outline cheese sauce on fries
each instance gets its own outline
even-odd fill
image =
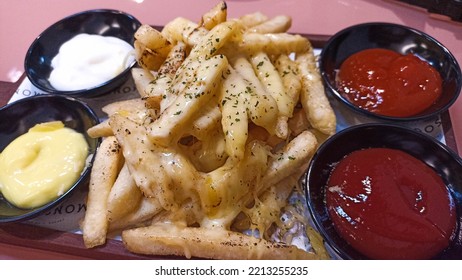
[[[289,208],[288,199],[291,194],[299,191],[298,181],[319,143],[334,133],[336,122],[335,115],[325,95],[310,42],[302,36],[285,33],[290,25],[291,17],[281,16],[271,19],[259,13],[228,20],[226,2],[220,2],[196,23],[184,18],[173,19],[160,32],[144,24],[135,35],[135,49],[139,68],[134,68],[132,72],[140,97],[137,101],[122,101],[102,108],[108,115],[108,120],[92,128],[88,133],[94,137],[108,137],[103,141],[116,141],[122,151],[117,157],[99,160],[102,166],[114,166],[114,162],[123,162],[124,167],[113,176],[109,185],[104,187],[108,195],[94,203],[97,207],[89,207],[83,225],[84,242],[87,247],[102,245],[109,231],[122,230],[122,239],[127,249],[135,253],[158,255],[177,255],[206,258],[294,258],[310,259],[328,257],[319,235],[312,230],[302,215],[293,215],[292,225],[298,224],[314,245],[308,251],[293,245],[287,229],[278,232],[278,243],[274,239],[283,212]],[[104,213],[103,222],[94,223],[92,218],[101,216],[101,207]],[[113,153],[107,148],[97,151],[101,155]],[[91,235],[95,228],[102,229],[100,234]],[[130,201],[130,210],[125,211],[126,201]],[[116,182],[126,182],[126,189]],[[89,193],[89,197],[97,195],[95,190]]]

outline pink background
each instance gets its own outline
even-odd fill
[[[215,5],[219,1],[211,0],[196,0],[192,1],[170,0],[52,0],[16,0],[12,1],[0,1],[0,81],[16,81],[24,71],[23,66],[24,57],[30,43],[48,26],[66,16],[85,10],[99,8],[120,9],[133,15],[143,23],[154,25],[163,25],[179,15],[195,21],[199,20],[201,15]],[[378,0],[374,1],[370,0],[227,0],[229,17],[237,17],[247,13],[260,11],[269,16],[284,14],[292,16],[293,22],[291,32],[301,33],[330,35],[348,26],[360,23],[377,21],[390,22],[407,25],[428,33],[446,46],[456,57],[458,61],[462,64],[462,24],[435,17],[419,9],[403,5],[395,1]],[[40,258],[57,259],[64,258],[72,259],[76,257],[7,245],[0,244],[0,259],[13,259],[22,258],[35,259]],[[462,150],[462,97],[450,110],[454,132],[459,149]]]

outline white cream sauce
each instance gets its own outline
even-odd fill
[[[84,33],[75,36],[61,46],[59,52],[53,59],[51,65],[53,68],[49,78],[50,83],[55,89],[69,91],[90,88],[97,86],[113,78],[126,69],[135,58],[129,55],[132,53],[133,47],[128,43],[116,37],[86,34]]]

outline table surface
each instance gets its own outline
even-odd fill
[[[17,85],[18,80],[24,73],[23,63],[24,57],[31,42],[48,26],[64,17],[84,10],[100,8],[118,9],[130,13],[144,23],[161,26],[178,16],[186,17],[192,20],[199,20],[201,15],[215,5],[219,1],[205,0],[186,1],[180,0],[171,0],[167,1],[155,0],[127,0],[123,1],[103,0],[40,0],[36,1],[16,0],[14,1],[0,1],[0,105],[4,104],[9,98],[12,88]],[[355,24],[367,22],[391,22],[410,26],[425,32],[432,36],[445,45],[454,55],[458,61],[462,64],[462,24],[455,22],[430,14],[423,10],[405,5],[395,1],[377,0],[228,0],[228,17],[237,17],[251,12],[260,11],[269,16],[273,16],[283,14],[291,16],[293,21],[290,31],[296,33],[331,35],[344,28]],[[0,242],[0,259],[82,259],[77,256],[27,248],[27,244],[20,246],[5,244]],[[462,150],[462,99],[459,99],[450,109],[453,133],[460,154]]]

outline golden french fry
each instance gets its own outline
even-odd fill
[[[148,71],[154,70],[158,69],[165,59],[166,58],[156,53],[147,47],[139,41],[135,41],[134,43],[134,47],[137,61],[140,66]]]
[[[235,21],[227,21],[216,26],[205,35],[200,40],[194,47],[183,63],[179,68],[175,77],[172,82],[172,90],[174,94],[179,94],[188,87],[191,82],[197,82],[197,76],[198,78],[197,70],[202,64],[214,56],[224,45],[232,40],[237,34],[239,30],[239,23]],[[221,54],[220,59],[228,59]]]
[[[166,37],[160,32],[149,25],[143,23],[137,30],[134,35],[135,39],[140,43],[146,48],[151,50],[155,54],[160,56],[166,58],[172,47],[172,45]]]
[[[247,30],[249,32],[259,33],[263,34],[270,33],[282,33],[287,31],[291,27],[292,21],[291,17],[283,15],[280,15],[268,20],[261,23]]]
[[[318,143],[314,134],[309,131],[304,131],[292,140],[278,153],[269,161],[268,168],[262,179],[261,183],[257,189],[259,193],[264,189],[277,183],[294,172],[295,172],[301,167],[308,164],[310,159],[316,150]]]
[[[193,115],[213,97],[222,77],[223,73],[228,65],[226,58],[219,56],[215,56],[200,64],[199,68],[196,71],[195,76],[200,76],[201,78],[187,85],[185,89],[166,110],[162,113],[160,117],[149,126],[150,139],[156,143],[163,146],[167,146],[178,141],[182,135],[186,127],[190,126]]]
[[[193,201],[193,199],[186,199],[179,208],[174,211],[163,211],[153,217],[150,222],[150,225],[161,223],[173,223],[179,226],[185,226],[183,227],[191,226],[195,226],[200,219],[195,214],[199,212],[194,209],[197,205]]]
[[[110,103],[104,106],[101,110],[109,116],[118,113],[126,115],[130,112],[138,113],[139,112],[145,110],[145,108],[144,104],[142,100],[138,98],[134,98],[136,99],[131,99]]]
[[[212,235],[208,230],[203,228],[181,227],[169,224],[157,224],[152,226],[126,230],[122,232],[122,239],[126,247],[131,251],[139,254],[162,255],[173,255],[190,257],[194,256],[202,258],[241,259],[317,259],[316,255],[312,253],[304,251],[293,246],[282,244],[277,244],[261,239],[245,235],[240,233],[215,229]]]
[[[153,119],[157,119],[158,115],[157,111],[146,108],[145,103],[142,99],[136,98],[137,99],[132,99],[120,101],[115,102],[108,104],[102,108],[102,111],[106,113],[109,117],[113,115],[118,114],[122,115],[135,122],[138,124],[152,123]]]
[[[119,220],[123,217],[129,213],[134,211],[138,206],[141,201],[143,195],[137,186],[131,175],[127,165],[125,163],[110,191],[107,203],[108,218],[109,222]]]
[[[311,50],[311,44],[306,38],[299,35],[293,35],[285,33],[273,34],[266,34],[252,33],[251,32],[243,34],[243,39],[239,47],[244,51],[250,54],[260,52],[264,52],[270,55],[274,55],[296,53],[303,53]]]
[[[299,135],[290,142],[278,153],[270,158],[268,162],[268,167],[262,177],[261,181],[256,186],[253,194],[247,194],[241,198],[237,205],[248,205],[254,203],[255,196],[260,197],[264,196],[272,186],[279,185],[284,180],[290,176],[294,176],[298,178],[300,175],[300,170],[304,170],[307,164],[317,148],[317,141],[315,136],[309,131],[305,131]],[[257,220],[257,227],[266,229],[264,220],[262,224],[259,225]],[[286,185],[283,183],[279,186]],[[284,196],[284,193],[279,194]]]
[[[106,240],[106,236],[108,231],[107,202],[110,191],[116,179],[118,173],[123,161],[122,153],[119,145],[115,137],[111,136],[104,139],[101,144],[96,154],[92,169],[89,186],[89,191],[87,199],[87,207],[82,227],[84,243],[87,248],[90,248],[104,244]]]
[[[227,7],[226,2],[222,1],[215,6],[208,12],[203,15],[199,24],[199,26],[201,26],[207,29],[208,30],[210,30],[217,25],[221,23],[226,21],[227,17]]]
[[[284,86],[281,78],[275,67],[270,60],[267,54],[262,52],[260,52],[251,56],[251,62],[256,73],[259,79],[267,91],[273,98],[276,102],[278,109],[278,115],[275,133],[279,138],[286,139],[288,136],[288,126],[287,122],[291,114],[294,103],[285,92]]]
[[[161,32],[172,44],[176,44],[179,42],[183,42],[190,47],[194,46],[209,32],[205,27],[201,27],[196,23],[190,20],[186,19],[182,17],[178,17],[171,21],[165,25]]]
[[[229,66],[227,79],[223,83],[220,96],[220,100],[222,115],[222,128],[225,135],[226,152],[231,157],[237,160],[243,159],[248,135],[248,120],[247,109],[249,106],[248,102],[250,95],[248,88],[242,77]]]
[[[174,45],[171,49],[164,62],[161,66],[158,72],[159,76],[166,75],[172,78],[173,78],[176,72],[186,57],[186,45],[182,42],[178,42],[178,43]]]
[[[273,143],[270,140],[271,137],[273,137],[270,133],[261,126],[251,124],[249,127],[249,134],[248,141],[257,140],[262,142],[265,143],[271,147],[274,147]],[[283,140],[275,136],[274,136],[277,139],[279,139],[278,143],[286,140]]]
[[[330,135],[334,134],[336,130],[336,116],[327,98],[319,72],[316,67],[316,63],[315,58],[312,52],[308,52],[297,56],[296,60],[301,77],[302,85],[302,89],[300,96],[301,103],[307,115],[307,118],[313,127],[325,134]]]
[[[268,20],[268,17],[260,12],[254,12],[256,13],[247,14],[240,17],[239,20],[245,28],[249,29],[247,28],[253,27],[262,23]]]
[[[143,99],[147,108],[152,109],[160,113],[164,111],[168,105],[176,99],[177,95],[173,94],[170,89],[171,84],[172,80],[168,75],[159,76],[144,88],[145,93],[145,97]]]
[[[189,62],[199,59],[208,59],[216,55],[217,51],[221,48],[226,44],[232,40],[239,40],[239,32],[240,25],[238,21],[227,21],[217,25],[204,36],[200,41],[191,51],[189,55],[186,59],[184,65],[187,66]]]
[[[113,132],[111,127],[109,125],[108,120],[105,120],[94,126],[88,129],[87,132],[88,135],[93,138],[97,138],[104,137],[113,136]]]
[[[249,92],[249,108],[248,108],[251,121],[259,126],[263,127],[271,134],[275,134],[277,122],[277,120],[279,113],[278,107],[276,101],[271,94],[267,93],[265,88],[254,72],[252,64],[248,61],[246,57],[241,55],[234,57],[233,66],[238,73],[243,77]]]
[[[301,89],[301,80],[298,71],[298,66],[295,61],[291,60],[286,54],[282,54],[275,60],[275,66],[282,80],[285,92],[289,100],[287,108],[289,117],[292,117],[294,108],[298,102]]]
[[[129,228],[142,225],[148,224],[150,220],[156,215],[162,211],[163,209],[158,200],[154,198],[148,198],[143,196],[140,202],[137,206],[137,208],[130,212],[126,215],[117,219],[113,219],[109,224],[109,231],[111,232],[115,231]]]
[[[145,97],[147,94],[145,93],[145,89],[155,77],[151,72],[143,68],[139,67],[133,67],[131,71],[135,86],[136,86],[137,90],[141,97]]]
[[[148,108],[158,110],[161,114],[177,97],[177,92],[173,92],[171,88],[173,79],[179,67],[184,60],[186,55],[186,47],[184,43],[178,42],[172,49],[166,59],[160,67],[156,78],[152,80],[148,85],[144,87],[145,97],[144,99]]]
[[[305,111],[302,109],[296,109],[294,113],[292,118],[288,121],[289,128],[293,136],[295,136],[311,128],[311,125],[307,118]]]
[[[203,108],[203,114],[196,119],[192,124],[191,131],[191,135],[192,135],[200,140],[208,139],[213,132],[220,123],[222,117],[222,113],[218,104],[208,103]]]

